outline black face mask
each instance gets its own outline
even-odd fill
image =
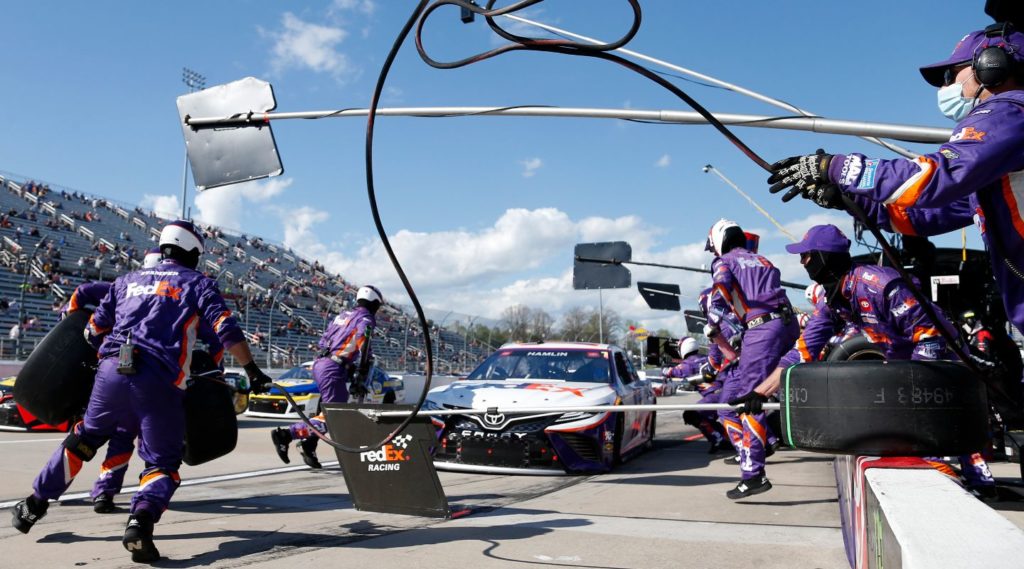
[[[849,303],[839,292],[839,286],[844,275],[850,270],[852,263],[848,253],[833,253],[818,251],[810,251],[808,255],[804,268],[812,280],[822,285],[825,290],[827,303],[833,307]]]

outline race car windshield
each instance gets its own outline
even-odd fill
[[[604,351],[530,349],[532,350],[500,350],[492,355],[470,374],[467,379],[477,380],[532,379],[606,383],[610,382],[610,367],[608,353]]]

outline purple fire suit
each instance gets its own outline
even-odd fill
[[[853,268],[840,282],[840,293],[850,306],[833,306],[823,300],[819,302],[796,344],[779,362],[779,367],[788,367],[797,363],[814,361],[831,338],[840,333],[851,323],[856,325],[871,341],[884,347],[887,359],[902,360],[935,360],[948,358],[948,348],[937,327],[942,326],[953,332],[953,327],[943,316],[940,308],[932,306],[941,322],[933,323],[894,268],[862,265]],[[970,486],[993,485],[994,481],[987,465],[978,453],[959,457],[963,473]]]
[[[963,120],[957,124],[949,141],[941,145],[937,152],[921,156],[916,159],[870,160],[860,154],[836,155],[829,167],[829,178],[869,211],[882,226],[903,234],[925,236],[945,233],[976,222],[990,253],[994,273],[1008,317],[1018,330],[1024,332],[1024,278],[1015,274],[1005,261],[1024,271],[1024,91],[1011,91],[993,96],[981,103]]]
[[[791,310],[789,301],[780,283],[780,272],[768,259],[741,248],[735,248],[713,261],[713,285],[709,303],[708,319],[711,326],[721,329],[725,315],[731,312],[747,327],[741,343],[741,355],[734,382],[735,390],[725,390],[739,395],[749,392],[767,377],[800,334],[798,323]],[[745,413],[739,417],[743,434],[740,456],[741,478],[747,480],[764,475],[765,459],[768,433],[763,412],[755,415]]]
[[[84,419],[74,426],[73,433],[79,440],[73,449],[63,445],[55,452],[34,483],[35,496],[42,499],[56,499],[66,490],[90,455],[83,454],[83,448],[93,452],[113,437],[119,427],[140,435],[139,455],[145,462],[138,491],[132,498],[131,513],[146,510],[158,522],[180,481],[178,470],[181,464],[185,425],[183,401],[192,350],[204,322],[226,348],[245,340],[243,333],[221,296],[215,281],[168,258],[153,268],[136,271],[119,277],[97,307],[87,326],[91,341],[99,343],[99,367]],[[129,339],[136,349],[135,362],[136,373],[125,375],[117,371],[119,349]]]
[[[358,306],[353,309],[342,313],[335,317],[327,327],[318,344],[322,354],[314,361],[312,371],[313,377],[320,391],[322,403],[343,403],[348,401],[349,395],[347,384],[352,378],[352,372],[357,371],[364,382],[369,380],[369,364],[372,353],[371,339],[376,320],[375,315],[364,307]],[[289,427],[293,438],[307,439],[315,436],[304,422],[296,422]],[[327,427],[321,415],[310,420],[319,433],[326,433]]]

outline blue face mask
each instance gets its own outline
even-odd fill
[[[970,99],[963,97],[963,83],[955,83],[950,85],[940,88],[937,95],[938,103],[938,107],[944,116],[956,122],[963,120],[973,109],[978,104],[978,99],[974,98]]]

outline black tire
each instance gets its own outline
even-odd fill
[[[872,342],[865,336],[861,334],[857,334],[831,349],[828,354],[826,361],[832,362],[847,361],[870,361],[885,360],[885,350],[879,345]]]
[[[621,453],[622,451],[622,443],[624,427],[624,418],[622,413],[615,413],[616,424],[613,439],[613,450],[612,465],[617,466],[623,464],[624,461]]]
[[[653,449],[655,446],[654,440],[656,435],[656,429],[657,413],[656,411],[652,413],[651,420],[650,435],[649,439],[645,445],[645,448],[649,450]]]
[[[382,403],[385,404],[394,404],[396,401],[396,395],[394,391],[390,391],[384,395]]]
[[[988,436],[988,406],[983,386],[964,364],[943,361],[853,361],[849,362],[817,362],[793,366],[786,371],[782,416],[782,429],[786,443],[798,449],[837,454],[858,454],[882,456],[942,456],[968,454],[983,447]]]

